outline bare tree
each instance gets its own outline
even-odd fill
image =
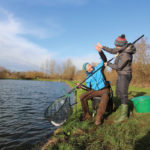
[[[49,65],[49,61],[50,60],[46,59],[45,66],[45,72],[47,79],[48,77],[50,72]]]
[[[146,64],[150,63],[150,45],[148,43],[146,38],[145,38],[140,41],[142,42],[137,43],[136,46],[136,52],[134,56],[134,63],[137,63]]]
[[[76,69],[74,65],[73,64],[71,59],[68,59],[63,65],[63,72],[62,76],[65,80],[66,79],[72,80],[75,74]]]
[[[0,78],[9,78],[10,72],[10,71],[5,68],[1,66],[0,67]]]
[[[84,70],[79,70],[81,71],[77,71],[74,77],[74,80],[80,81],[80,82],[84,80],[86,78],[86,74]]]
[[[50,71],[50,75],[53,79],[55,73],[56,65],[56,61],[52,59],[51,61],[50,59],[49,65]]]
[[[150,46],[147,41],[147,39],[142,39],[141,42],[140,42],[136,44],[136,48],[137,50],[135,56],[134,54],[133,68],[132,66],[133,70],[133,77],[132,82],[133,84],[137,84],[143,86],[144,84],[144,86],[148,83],[150,83],[150,77],[149,79],[150,75]]]
[[[40,69],[40,71],[44,73],[44,63],[42,63]]]

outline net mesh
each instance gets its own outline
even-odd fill
[[[68,96],[64,96],[60,98],[55,101],[49,105],[45,112],[45,116],[53,125],[58,126],[62,125],[68,118],[72,113],[72,108],[70,102],[70,97]]]

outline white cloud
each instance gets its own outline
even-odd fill
[[[33,38],[41,38],[39,39],[50,38],[55,37],[63,33],[64,31],[64,30],[60,25],[60,24],[55,22],[54,20],[49,18],[47,19],[42,19],[41,23],[40,21],[40,26],[39,28],[39,23],[29,22],[31,23],[24,21],[26,20],[17,19],[19,18],[14,17],[14,15],[2,8],[0,8],[0,31],[3,32],[10,34],[28,35],[33,36],[35,37]]]
[[[52,19],[48,18],[42,18],[40,22],[36,22],[36,20],[33,22],[32,23],[26,22],[24,20],[22,21],[24,25],[23,27],[22,25],[22,33],[23,35],[27,35],[34,36],[34,38],[44,39],[48,38],[52,38],[60,35],[66,31],[61,27],[61,25]]]
[[[84,56],[76,57],[72,57],[71,59],[73,63],[76,67],[76,68],[80,70],[81,68],[82,70],[82,67],[85,62],[92,63],[100,63],[101,60],[97,53],[95,54],[96,53],[92,53]]]
[[[4,65],[2,66],[7,67],[10,69],[13,67],[14,68],[17,70],[22,70],[26,68],[31,69],[37,69],[39,66],[40,68],[41,63],[47,59],[52,57],[52,52],[51,54],[48,50],[41,47],[29,41],[25,38],[21,37],[20,35],[24,33],[24,31],[22,23],[18,20],[10,13],[3,9],[0,9],[1,15],[2,13],[5,19],[0,19],[0,61],[0,65]],[[15,67],[16,65],[16,69]]]

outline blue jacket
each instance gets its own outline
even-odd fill
[[[86,81],[86,85],[88,88],[92,88],[94,90],[99,90],[105,87],[106,82],[102,72],[103,65],[104,63],[102,59],[100,63],[100,64],[95,67],[92,68],[94,68],[92,72],[90,73],[86,72],[87,74],[87,78],[94,72],[101,67],[102,68],[95,73],[88,79]]]

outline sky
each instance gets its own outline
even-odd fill
[[[70,58],[78,69],[82,69],[82,64],[86,62],[99,62],[100,60],[99,56],[94,46],[98,42],[102,44],[103,46],[114,47],[114,42],[117,37],[123,33],[126,35],[128,42],[132,42],[137,38],[143,34],[149,41],[150,33],[150,18],[149,20],[150,12],[150,0],[128,0],[124,1],[116,0],[0,0],[0,66],[2,66],[13,71],[19,71],[38,70],[43,63],[47,60],[54,60],[59,63],[61,63]],[[112,56],[111,54],[105,53],[109,60]]]

